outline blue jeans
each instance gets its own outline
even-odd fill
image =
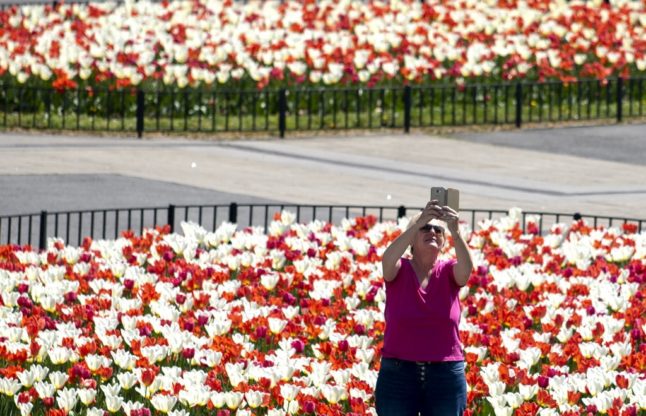
[[[419,363],[415,362],[383,357],[375,389],[376,411],[379,416],[433,416],[462,416],[466,408],[467,395],[465,373],[465,366],[463,361],[456,361],[432,363]]]

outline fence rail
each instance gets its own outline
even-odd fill
[[[160,207],[87,210],[81,211],[47,212],[7,216],[0,216],[0,244],[10,244],[27,245],[45,249],[48,237],[60,237],[69,245],[80,245],[85,237],[96,239],[116,239],[125,231],[132,231],[141,235],[144,229],[166,224],[170,225],[171,230],[176,231],[181,221],[191,221],[200,224],[207,230],[214,230],[224,221],[235,223],[240,227],[259,226],[267,228],[275,214],[285,210],[295,213],[297,222],[306,222],[317,220],[339,223],[343,218],[353,218],[359,216],[374,215],[379,221],[396,220],[420,209],[419,208],[400,206],[311,205],[261,204],[242,204],[233,203],[221,205],[172,205]],[[624,224],[633,224],[639,232],[646,230],[646,220],[590,215],[538,212],[522,212],[521,225],[524,231],[529,217],[536,217],[538,232],[542,233],[554,224],[582,218],[594,226],[620,226]],[[504,210],[464,209],[461,212],[463,220],[474,229],[482,220],[499,218],[509,213]]]
[[[619,123],[625,118],[646,116],[644,109],[646,102],[645,77],[609,79],[605,81],[583,79],[567,84],[558,81],[542,82],[512,82],[493,84],[395,86],[366,88],[358,86],[338,88],[250,89],[158,89],[144,88],[118,89],[81,87],[62,91],[4,83],[0,85],[0,127],[9,128],[120,131],[136,133],[140,138],[146,132],[187,132],[208,133],[231,132],[259,132],[276,133],[283,138],[288,131],[370,129],[391,128],[409,132],[411,128],[481,125],[514,125],[520,128],[525,123],[536,123],[583,120],[615,120]]]

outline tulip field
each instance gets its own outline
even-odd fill
[[[374,392],[384,331],[385,290],[381,275],[380,257],[389,242],[405,229],[406,220],[378,222],[373,215],[344,220],[338,225],[317,220],[298,224],[293,213],[277,213],[266,229],[223,223],[212,233],[193,223],[182,223],[183,234],[169,232],[168,226],[145,230],[141,236],[128,231],[115,240],[85,240],[78,248],[50,238],[47,249],[39,252],[28,246],[0,245],[0,414],[5,415],[126,415],[374,415]],[[468,415],[641,415],[646,411],[646,320],[646,234],[630,222],[617,227],[594,227],[581,220],[568,224],[558,223],[540,234],[537,219],[514,210],[500,219],[482,221],[473,228],[462,226],[476,265],[467,286],[461,290],[462,319],[460,328],[466,354],[468,390]],[[450,241],[442,256],[453,255]]]
[[[633,0],[589,1],[540,0],[260,1],[202,0],[198,1],[130,1],[0,7],[0,126],[63,128],[75,126],[118,128],[174,129],[176,112],[183,115],[184,129],[221,131],[272,128],[286,123],[295,128],[320,129],[344,125],[401,126],[404,96],[408,93],[408,124],[433,125],[514,117],[514,82],[539,82],[546,87],[524,90],[516,96],[528,105],[518,110],[526,119],[546,118],[607,116],[620,108],[642,116],[646,97],[646,2]],[[339,224],[317,220],[300,224],[293,213],[282,210],[264,227],[242,227],[224,221],[212,232],[193,222],[183,222],[181,234],[166,226],[125,232],[113,239],[84,238],[78,247],[52,237],[43,251],[27,245],[0,245],[0,416],[127,416],[376,415],[374,392],[383,345],[385,293],[380,260],[385,248],[407,227],[407,220],[381,221],[370,215],[341,220]],[[541,228],[539,219],[513,208],[505,217],[460,225],[476,264],[468,283],[460,292],[462,318],[460,328],[465,353],[469,416],[591,415],[634,416],[646,414],[646,233],[629,221],[617,226],[596,226],[581,220]],[[442,256],[454,255],[450,238]],[[426,94],[425,86],[447,87]],[[315,112],[320,118],[298,119]],[[625,88],[628,101],[618,100]]]
[[[601,1],[500,0],[424,1],[254,1],[206,0],[198,1],[132,2],[91,2],[87,4],[15,6],[0,11],[0,75],[21,84],[48,83],[59,89],[106,83],[120,88],[150,81],[178,87],[249,82],[261,89],[271,84],[289,85],[306,83],[330,85],[362,83],[368,86],[392,80],[415,82],[441,80],[537,78],[571,81],[579,77],[607,78],[613,75],[627,76],[646,72],[646,5],[640,1],[625,0]]]
[[[420,126],[450,124],[510,123],[514,82],[546,83],[542,87],[522,93],[524,119],[540,118],[553,121],[552,106],[561,120],[565,111],[569,119],[612,118],[618,87],[607,83],[620,77],[626,80],[624,114],[643,116],[646,94],[643,83],[646,72],[646,4],[642,1],[488,0],[375,1],[371,0],[267,1],[196,0],[152,2],[127,0],[73,4],[6,6],[0,13],[0,125],[7,127],[99,129],[135,130],[135,109],[145,112],[146,130],[244,131],[278,129],[279,88],[292,92],[284,109],[293,116],[286,121],[290,129],[401,126],[403,117],[401,85],[459,88],[413,94],[413,119]],[[138,105],[135,99],[135,89],[148,92]],[[318,119],[298,120],[299,115],[320,114]],[[345,120],[337,120],[337,106],[344,108]],[[174,119],[184,117],[183,124]]]

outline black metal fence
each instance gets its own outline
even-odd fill
[[[0,216],[0,244],[14,244],[45,248],[48,237],[60,237],[69,245],[80,245],[85,237],[96,239],[116,239],[126,230],[141,234],[145,228],[168,224],[173,231],[179,231],[179,225],[183,221],[190,221],[200,224],[207,230],[214,230],[225,221],[235,223],[241,228],[252,226],[268,227],[275,214],[285,211],[294,212],[297,222],[307,222],[315,220],[326,221],[338,224],[343,218],[353,218],[359,216],[374,215],[379,221],[396,220],[419,210],[421,208],[398,206],[309,205],[246,204],[231,203],[223,205],[171,205],[164,207],[86,210],[82,211],[50,212],[43,211],[35,214]],[[646,230],[646,220],[590,215],[536,212],[522,212],[521,225],[524,230],[529,217],[536,217],[538,232],[543,232],[556,223],[571,222],[573,218],[582,218],[593,226],[621,226],[625,224],[633,224],[639,232]],[[504,210],[462,209],[460,218],[474,228],[483,220],[499,218],[509,214]]]
[[[536,123],[601,119],[621,121],[627,117],[645,117],[646,92],[644,88],[646,77],[634,77],[629,79],[615,78],[604,82],[594,79],[587,79],[567,84],[558,81],[501,83],[496,84],[399,86],[367,88],[356,86],[339,88],[249,89],[123,89],[119,90],[88,88],[60,91],[50,88],[25,87],[20,85],[0,84],[0,127],[9,128],[116,131],[137,133],[140,138],[146,132],[185,132],[208,133],[231,132],[259,132],[276,133],[283,137],[289,131],[390,128],[409,132],[411,128],[509,124],[520,127],[525,123]]]

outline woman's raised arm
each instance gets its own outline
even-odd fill
[[[459,231],[459,217],[458,212],[447,206],[443,207],[444,213],[441,219],[445,221],[453,239],[457,263],[453,267],[453,272],[455,281],[458,286],[465,286],[472,272],[473,267],[473,263],[470,252],[466,243]]]

